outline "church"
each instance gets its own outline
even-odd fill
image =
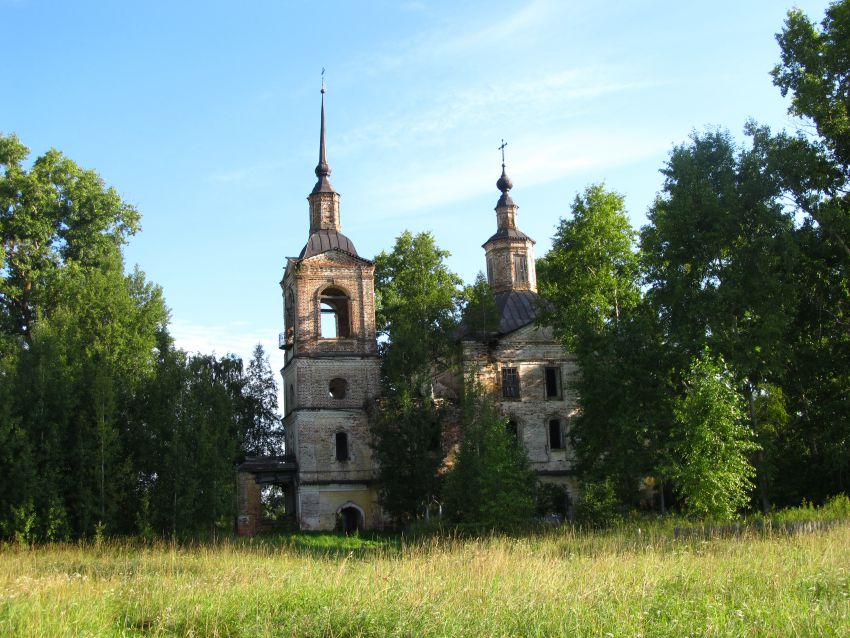
[[[286,457],[249,458],[237,468],[238,534],[253,535],[262,529],[261,489],[274,484],[283,489],[285,508],[300,530],[343,530],[380,529],[390,524],[379,503],[380,487],[370,445],[369,408],[380,395],[380,365],[376,336],[373,262],[359,255],[352,240],[342,233],[339,194],[333,188],[326,154],[324,88],[322,88],[319,158],[315,171],[317,180],[309,196],[309,235],[298,256],[287,258],[282,282],[284,326],[278,345],[286,354],[282,371]],[[503,155],[502,173],[497,182],[496,231],[483,245],[488,279],[500,317],[497,331],[483,335],[460,335],[464,368],[453,373],[474,379],[500,406],[513,436],[526,450],[531,466],[541,482],[555,484],[573,493],[572,459],[565,435],[578,408],[573,383],[577,370],[575,360],[554,337],[550,328],[536,324],[538,300],[533,240],[517,227],[518,207],[509,193],[513,185],[506,173]]]

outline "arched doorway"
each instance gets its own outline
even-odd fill
[[[362,530],[364,526],[364,519],[362,510],[357,506],[352,503],[348,503],[339,510],[339,514],[342,530],[346,534],[353,533]]]

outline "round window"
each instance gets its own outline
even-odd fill
[[[337,400],[345,398],[347,391],[347,380],[340,378],[333,378],[329,384],[329,396]]]

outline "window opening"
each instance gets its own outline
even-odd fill
[[[515,281],[519,283],[528,283],[527,256],[524,254],[518,254],[514,256]]]
[[[347,380],[340,378],[333,378],[329,384],[329,396],[334,399],[340,400],[345,398],[347,391]]]
[[[561,449],[564,447],[563,442],[563,436],[561,422],[559,419],[553,419],[549,421],[549,445],[550,449]]]
[[[515,440],[518,438],[518,426],[516,420],[510,419],[506,425],[506,429],[509,435]]]
[[[519,380],[517,368],[502,368],[502,396],[505,398],[519,398]]]
[[[336,461],[348,461],[349,459],[348,435],[344,432],[339,432],[335,434],[336,452]]]
[[[545,370],[546,394],[546,399],[560,398],[561,392],[560,369],[557,367],[546,367]]]
[[[348,297],[343,291],[335,287],[331,287],[324,290],[320,297],[320,337],[325,338],[346,338],[350,336],[350,318],[349,311],[350,305]]]

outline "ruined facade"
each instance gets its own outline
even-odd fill
[[[240,465],[236,497],[239,503],[238,533],[250,535],[260,531],[262,521],[261,486],[276,485],[284,488],[286,509],[301,530],[349,530],[381,528],[388,522],[378,502],[377,472],[370,445],[369,412],[380,392],[375,319],[374,263],[359,256],[352,241],[341,232],[340,197],[329,181],[331,170],[326,159],[324,93],[323,87],[319,159],[316,183],[308,197],[310,228],[306,243],[298,256],[288,258],[281,284],[285,323],[279,345],[286,355],[282,371],[286,457],[250,458]],[[565,436],[576,410],[576,398],[572,390],[576,369],[575,360],[564,352],[549,328],[536,325],[538,302],[533,240],[517,228],[517,206],[509,195],[512,185],[503,166],[497,185],[502,194],[496,206],[497,230],[484,245],[488,278],[500,316],[498,329],[492,333],[462,337],[463,370],[447,372],[456,388],[461,380],[472,378],[498,401],[510,429],[527,452],[533,470],[544,480],[571,489],[571,459]]]
[[[484,244],[488,282],[492,290],[499,315],[498,328],[490,334],[468,333],[462,340],[465,378],[475,380],[486,393],[495,398],[508,421],[508,427],[527,452],[531,467],[542,481],[559,485],[571,493],[575,491],[572,475],[573,457],[566,440],[571,420],[578,409],[574,380],[578,371],[575,358],[566,352],[549,327],[537,325],[538,299],[533,240],[517,227],[517,207],[509,192],[513,186],[502,164],[502,176],[496,182],[501,194],[496,206],[497,231]]]

